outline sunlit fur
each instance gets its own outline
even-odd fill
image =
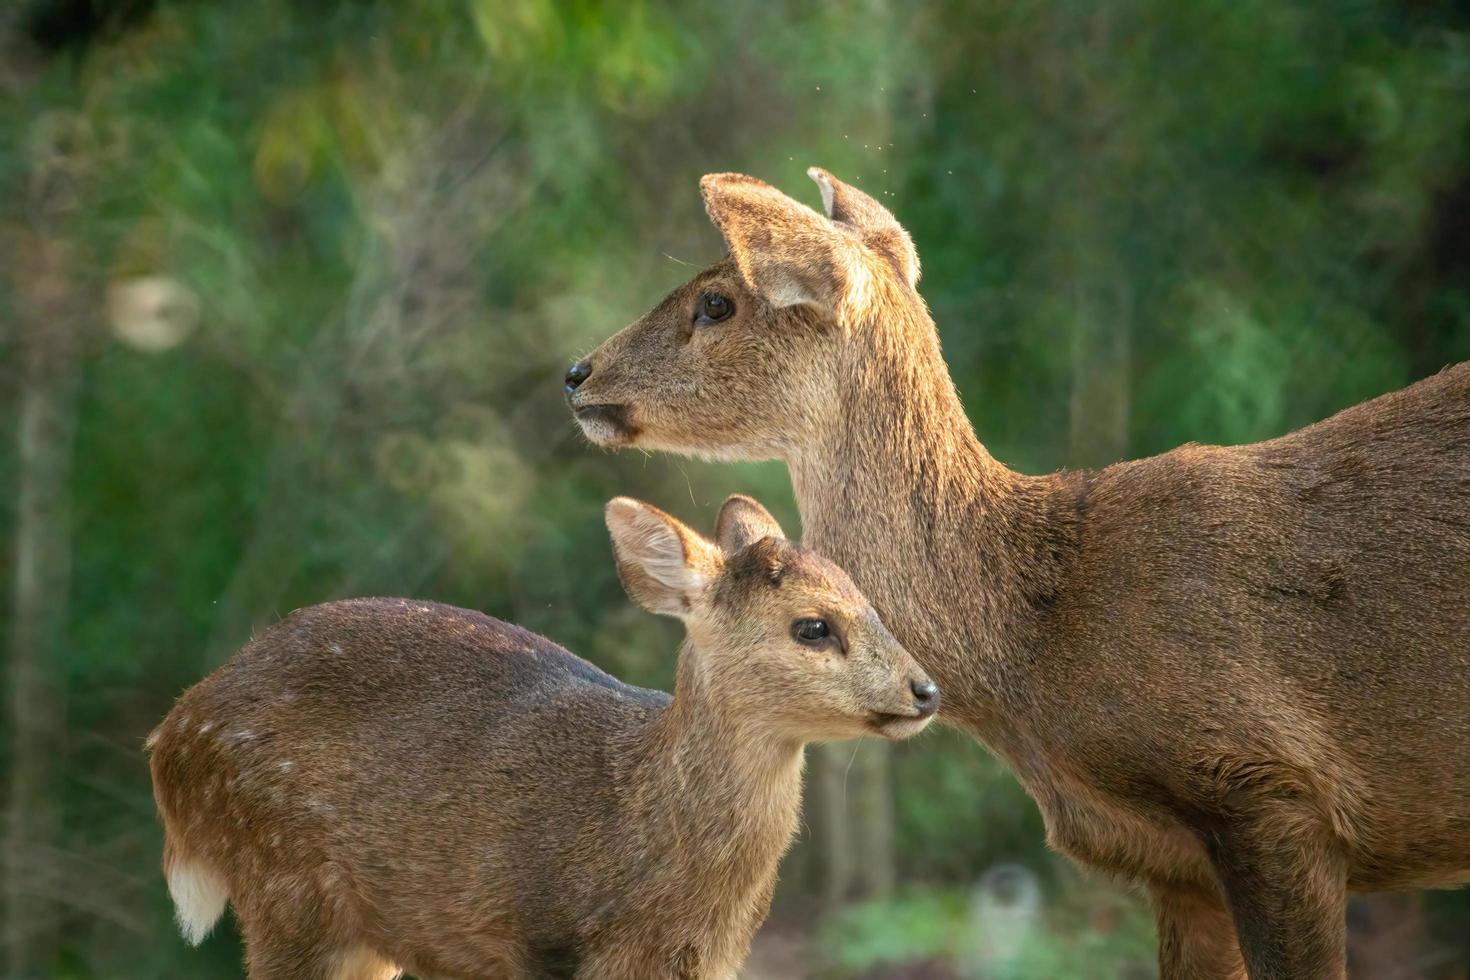
[[[616,404],[626,413],[627,425],[619,429],[579,414],[586,435],[609,448],[629,445],[727,460],[782,458],[831,422],[826,417],[801,415],[806,405],[826,409],[836,400],[840,382],[828,369],[813,370],[808,361],[815,351],[827,350],[835,359],[841,347],[831,325],[807,306],[776,308],[745,286],[733,261],[721,262],[671,294],[638,324],[609,341],[595,354],[593,374],[572,396],[575,409]],[[692,322],[701,293],[716,291],[734,300],[735,314],[716,326],[701,326]],[[772,390],[797,391],[801,396],[787,405],[769,396]]]
[[[626,686],[542,637],[474,612],[406,599],[347,600],[298,610],[251,641],[224,666],[183,695],[149,740],[155,799],[165,827],[165,870],[186,938],[197,943],[231,902],[246,943],[251,980],[384,980],[403,969],[417,976],[530,980],[557,976],[604,980],[731,980],[768,908],[779,862],[798,824],[804,744],[865,734],[902,738],[918,733],[933,715],[914,695],[929,679],[894,639],[847,576],[828,560],[790,541],[760,504],[736,495],[721,510],[715,540],[706,539],[655,507],[622,497],[609,503],[606,516],[621,576],[631,597],[652,611],[678,616],[687,626],[673,696]],[[797,642],[791,624],[811,615],[827,619],[837,639],[818,648]]]
[[[1158,914],[1164,978],[1264,977],[1342,977],[1345,891],[1457,885],[1470,879],[1470,368],[1464,364],[1271,442],[1230,448],[1195,446],[1097,471],[1023,477],[994,460],[976,438],[948,375],[933,322],[915,288],[919,266],[906,233],[877,201],[817,170],[826,216],[745,175],[711,174],[701,184],[707,208],[731,253],[590,355],[591,375],[572,401],[625,403],[638,424],[621,443],[717,458],[782,459],[789,465],[808,543],[841,564],[945,692],[944,717],[975,734],[1008,762],[1041,808],[1052,845],[1081,862],[1148,886]],[[727,322],[687,334],[692,298],[711,284],[729,293],[741,312]],[[798,284],[802,305],[783,306]]]

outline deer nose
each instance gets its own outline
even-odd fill
[[[911,681],[910,687],[918,710],[921,717],[926,717],[933,714],[937,710],[939,701],[939,692],[936,684],[931,680],[926,679],[922,681]]]
[[[581,384],[585,382],[593,371],[589,360],[581,360],[571,365],[565,376],[565,390],[568,395],[574,392]]]

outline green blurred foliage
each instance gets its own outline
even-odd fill
[[[1093,980],[1150,975],[1155,957],[1153,922],[1148,910],[1122,893],[1078,878],[1066,868],[1058,868],[1058,882],[1036,895],[1042,903],[1034,914],[999,912],[987,902],[984,883],[969,891],[950,887],[910,888],[891,901],[857,904],[832,917],[820,932],[819,943],[823,965],[817,968],[819,976],[883,976],[919,961],[946,975],[1001,980],[1044,978],[1051,980]]]
[[[701,173],[744,169],[815,203],[804,167],[820,163],[889,203],[916,238],[950,365],[982,438],[1002,460],[1033,473],[1076,463],[1070,399],[1091,366],[1082,340],[1101,330],[1125,344],[1128,454],[1271,437],[1470,355],[1470,16],[1450,5],[1389,0],[1125,0],[1100,6],[1053,0],[794,3],[553,0],[183,0],[155,4],[74,44],[45,44],[22,94],[0,104],[0,220],[22,230],[37,181],[59,179],[70,197],[52,233],[69,248],[72,289],[86,298],[72,496],[71,602],[65,661],[69,739],[55,750],[65,776],[66,977],[234,976],[239,954],[227,931],[196,953],[172,935],[141,741],[176,696],[258,629],[293,608],[343,595],[414,594],[480,608],[543,632],[636,683],[668,684],[678,627],[631,610],[613,574],[599,505],[615,493],[645,497],[704,527],[727,492],[751,492],[799,527],[783,469],[599,453],[577,439],[558,390],[562,368],[721,251],[695,191]],[[1134,958],[1149,929],[1135,900],[1055,869],[1034,807],[1002,768],[971,740],[946,732],[899,748],[894,769],[903,897],[835,920],[818,944],[827,968],[843,975],[911,957],[954,958],[969,884],[998,860],[1039,869],[1050,905],[1030,976],[1093,976],[1084,965]],[[0,420],[14,432],[19,305],[13,276],[0,291]],[[815,887],[799,853],[777,904],[788,915]],[[128,297],[173,296],[172,321],[132,310]],[[1096,929],[1086,910],[1121,902],[1120,926]],[[1462,898],[1436,905],[1451,931],[1467,922]],[[0,481],[15,482],[12,454],[0,451]]]

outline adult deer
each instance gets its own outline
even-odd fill
[[[814,168],[825,215],[746,175],[712,174],[701,181],[705,204],[730,253],[571,368],[565,384],[575,417],[592,442],[727,459],[781,459],[788,463],[808,542],[844,565],[900,639],[945,690],[944,718],[974,734],[1006,760],[1042,810],[1051,844],[1079,862],[1147,884],[1156,913],[1163,977],[1337,978],[1343,976],[1346,891],[1455,886],[1470,880],[1470,365],[1462,365],[1277,440],[1240,447],[1191,446],[1097,471],[1023,476],[995,461],[976,438],[944,365],[935,327],[916,289],[920,263],[909,236],[876,200]]]
[[[540,636],[472,611],[402,599],[349,600],[301,609],[257,637],[220,669],[184,694],[149,740],[155,797],[165,825],[165,871],[186,937],[197,944],[232,902],[245,939],[251,980],[383,980],[400,974],[505,980],[730,980],[769,907],[779,861],[797,827],[804,743],[874,734],[903,739],[925,728],[938,704],[938,693],[839,568],[785,538],[763,507],[737,495],[722,509],[715,543],[654,508],[623,497],[608,504],[607,519],[626,590],[646,609],[683,619],[689,635],[679,659],[674,696],[628,686]]]

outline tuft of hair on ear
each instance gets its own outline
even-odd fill
[[[747,286],[777,308],[810,304],[834,314],[853,278],[862,274],[860,265],[855,262],[856,239],[822,215],[766,183],[739,173],[706,174],[700,185],[707,212],[721,234]]]
[[[694,599],[719,571],[722,561],[718,548],[672,516],[653,506],[627,497],[617,497],[605,506],[605,519],[613,544],[618,574],[630,598],[652,613],[682,617],[691,611]]]
[[[727,555],[735,553],[764,538],[784,539],[784,533],[775,519],[759,502],[745,495],[733,494],[723,504],[716,522],[716,541]]]
[[[920,276],[919,257],[910,237],[890,211],[870,195],[835,178],[830,172],[818,167],[809,167],[806,174],[819,186],[825,213],[831,220],[845,224],[857,231],[868,246],[888,258],[911,287],[916,285]]]

